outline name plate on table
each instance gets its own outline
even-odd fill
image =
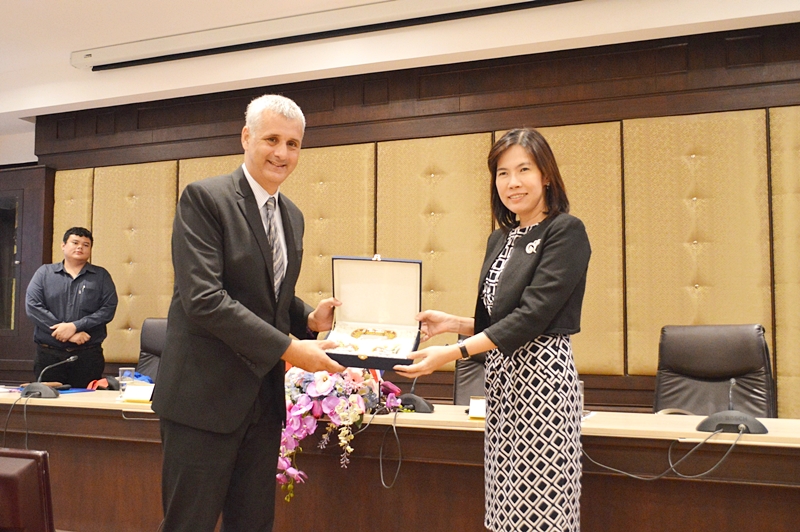
[[[135,382],[137,383],[130,383],[126,386],[122,396],[122,402],[146,403],[150,403],[154,388],[154,384]]]
[[[376,258],[332,257],[333,277],[333,295],[343,303],[334,309],[334,326],[326,338],[337,342],[337,346],[326,351],[329,356],[344,366],[386,370],[396,365],[408,365],[414,362],[406,357],[419,346],[419,323],[415,318],[421,307],[421,261]]]

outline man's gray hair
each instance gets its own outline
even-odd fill
[[[306,122],[302,111],[298,105],[292,100],[283,96],[275,94],[268,94],[259,97],[251,101],[247,108],[245,116],[246,126],[251,132],[260,130],[259,129],[264,111],[270,111],[280,115],[290,120],[295,120],[300,122],[304,132]]]

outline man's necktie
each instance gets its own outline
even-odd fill
[[[276,297],[279,293],[280,286],[285,274],[285,261],[282,250],[278,233],[279,229],[275,217],[275,213],[276,201],[274,197],[270,197],[267,202],[267,214],[268,240],[271,247],[273,260],[274,285]]]

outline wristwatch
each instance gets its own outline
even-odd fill
[[[465,360],[470,358],[470,354],[468,352],[463,340],[458,340],[457,344],[459,348],[461,355],[462,360]]]

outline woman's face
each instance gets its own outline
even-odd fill
[[[504,206],[519,217],[521,227],[526,227],[544,220],[546,216],[546,206],[542,173],[534,162],[533,158],[521,145],[513,145],[499,156],[496,173],[496,186],[500,199]]]

